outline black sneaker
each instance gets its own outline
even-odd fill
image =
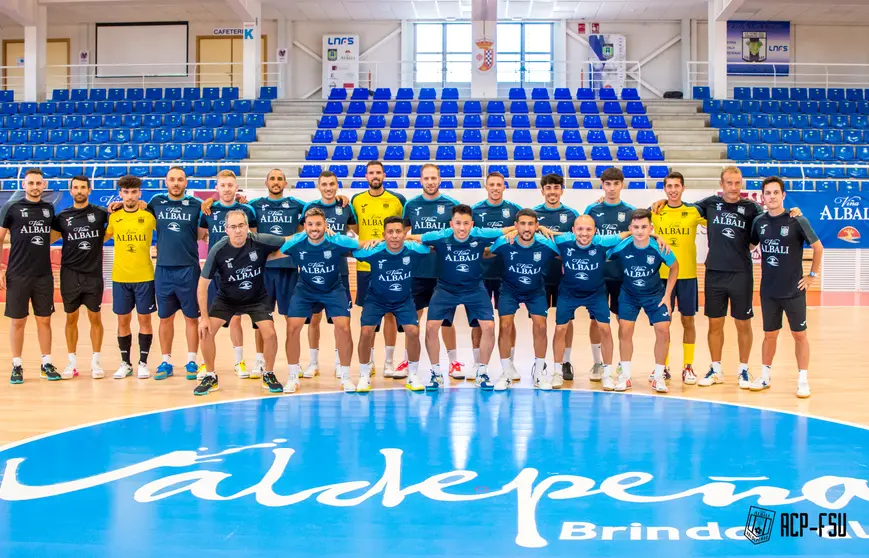
[[[23,367],[19,365],[20,366],[13,366],[10,381],[11,384],[23,384]]]
[[[193,392],[195,396],[203,396],[219,389],[217,374],[207,374],[202,380],[199,385],[197,385]]]
[[[62,379],[61,375],[57,371],[53,364],[50,363],[42,365],[40,375],[41,378],[46,379],[50,381],[57,381]]]
[[[562,365],[562,372],[563,380],[568,381],[572,381],[574,378],[574,374],[572,369],[572,365],[568,362],[564,362]]]
[[[268,372],[262,375],[262,385],[263,389],[267,389],[271,393],[283,393],[283,386],[277,379],[273,372]]]

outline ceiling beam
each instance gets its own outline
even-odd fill
[[[225,0],[227,5],[240,20],[246,22],[257,21],[260,19],[262,10],[260,0]]]
[[[726,21],[730,19],[740,7],[742,7],[746,0],[719,0],[721,6],[715,21]]]
[[[32,26],[36,25],[36,0],[0,0],[0,13],[8,17],[17,23],[24,26]]]

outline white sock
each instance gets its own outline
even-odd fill
[[[392,365],[394,360],[394,356],[395,348],[394,346],[385,346],[385,359],[384,364]]]
[[[487,365],[485,364],[480,364],[479,363],[477,372],[478,376],[486,375],[487,373]]]
[[[718,373],[722,373],[722,369],[721,362],[719,361],[717,362],[712,362],[711,365],[713,372]]]
[[[360,363],[360,378],[366,377],[370,376],[371,367],[370,364],[366,363],[362,363],[361,365]]]
[[[194,362],[195,364],[197,357],[197,353],[195,352],[188,352],[187,354],[187,358],[188,362]]]
[[[612,377],[612,365],[610,364],[604,364],[603,367],[603,376],[606,377]]]
[[[545,358],[535,358],[534,365],[535,369],[538,373],[542,373],[543,370],[545,365]]]
[[[418,373],[418,369],[419,363],[418,361],[416,362],[408,362],[408,371],[410,375],[414,375]]]
[[[349,380],[351,379],[350,374],[350,367],[348,366],[339,366],[338,368],[340,373],[341,379],[344,380]]]
[[[162,357],[162,362],[166,363],[170,363],[171,359],[171,355],[167,354],[163,354]]]
[[[301,372],[299,364],[290,364],[289,366],[288,364],[288,369],[289,377],[291,378],[296,377],[297,379]]]
[[[213,371],[206,371],[206,376],[209,376],[216,377],[216,373]]]
[[[409,362],[409,357],[407,351],[408,350],[405,350],[404,355],[404,361],[405,361]]]
[[[806,369],[800,369],[798,374],[798,382],[807,382],[808,380],[808,370]]]
[[[563,371],[563,364],[561,363],[555,363],[555,374],[562,375]]]
[[[438,364],[433,364],[431,368],[432,371],[435,375],[440,376],[441,376],[440,365]]]
[[[12,360],[13,366],[22,366],[22,359],[19,357],[14,357]]]
[[[42,355],[42,365],[52,364],[52,360],[51,355]]]
[[[511,361],[514,360],[515,354],[515,347],[511,347],[510,354],[510,359]]]
[[[239,364],[242,360],[243,362],[243,347],[234,347],[234,351],[236,364]]]
[[[94,352],[92,356],[92,364],[99,366],[100,360],[100,353],[98,352]]]
[[[620,365],[622,369],[622,374],[626,379],[630,379],[631,377],[631,362],[629,361],[621,361]]]
[[[664,371],[665,365],[661,364],[657,364],[655,365],[654,376],[656,381],[664,381]]]
[[[77,363],[76,353],[69,353],[68,356],[68,362],[71,366],[76,367]]]
[[[372,347],[370,351],[369,363],[373,365],[374,359],[374,348]]]
[[[593,359],[594,364],[602,364],[603,362],[602,357],[602,353],[601,344],[591,344],[591,348]]]
[[[568,347],[564,349],[564,358],[563,362],[565,363],[569,363],[571,358],[571,349],[572,348]]]
[[[473,362],[475,366],[479,364],[480,362],[480,349],[478,348],[474,348],[473,351]]]
[[[255,356],[255,362],[264,362],[264,353],[256,353]]]
[[[454,349],[452,350],[448,350],[447,352],[449,361],[451,364],[457,361],[457,351],[458,350]]]
[[[334,355],[334,359],[336,370],[339,365],[340,365],[340,361],[339,352],[336,348],[335,350]]]
[[[502,375],[506,375],[511,365],[511,362],[509,358],[505,359],[501,359],[500,361],[501,363]],[[478,363],[478,367],[481,366]]]
[[[318,366],[319,350],[318,348],[310,348],[309,351],[310,359],[309,357],[310,363],[311,365]]]
[[[762,368],[762,378],[763,380],[768,382],[770,381],[771,373],[771,365],[763,365]]]

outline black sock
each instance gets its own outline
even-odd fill
[[[118,344],[121,354],[122,362],[126,363],[131,365],[130,358],[130,354],[132,342],[132,334],[124,336],[118,336]]]
[[[147,363],[148,358],[153,337],[153,334],[148,334],[138,333],[138,339],[140,351],[140,362]]]

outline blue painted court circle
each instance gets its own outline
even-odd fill
[[[710,556],[765,555],[866,556],[869,552],[869,431],[858,427],[779,412],[675,398],[576,391],[486,393],[471,389],[452,389],[433,396],[397,391],[375,391],[367,395],[318,394],[227,402],[137,416],[58,433],[0,451],[0,556],[188,556],[192,554],[264,556]],[[782,536],[781,515],[803,512],[814,527],[823,512],[825,524],[845,519],[848,539],[823,538],[805,529],[802,537]],[[748,519],[761,526],[753,506],[776,515],[756,533],[770,539],[755,546],[742,535]]]

